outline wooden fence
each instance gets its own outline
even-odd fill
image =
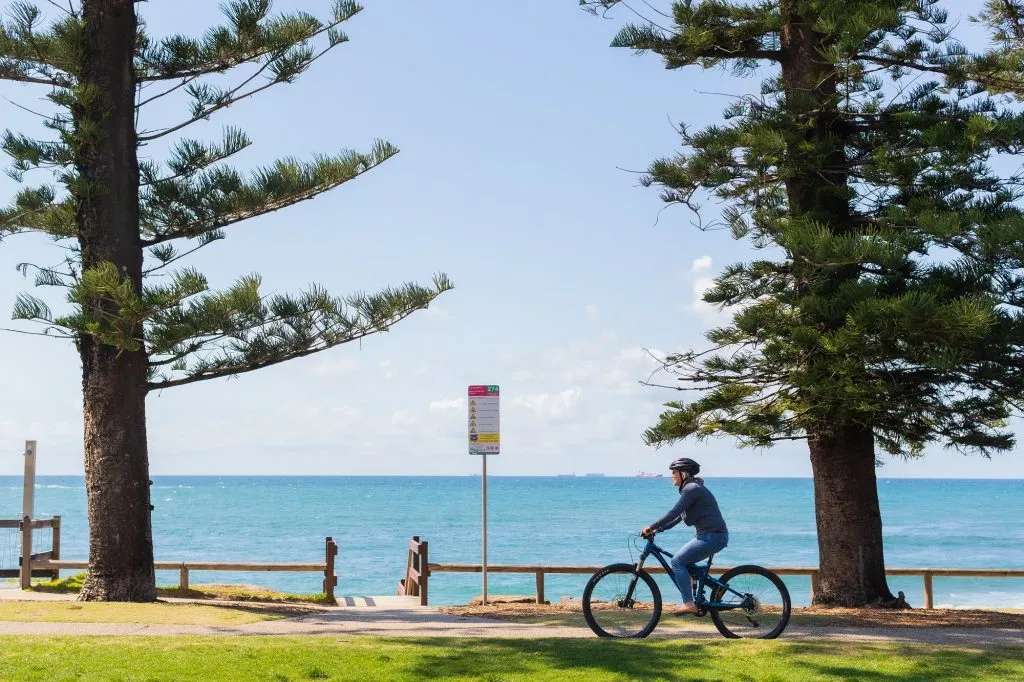
[[[0,519],[0,529],[7,528],[19,529],[20,547],[18,568],[0,568],[0,578],[19,578],[23,589],[29,584],[31,577],[56,578],[58,574],[55,570],[43,569],[36,570],[34,563],[51,560],[58,560],[60,555],[61,516],[56,516],[51,519],[31,519],[27,517],[21,520]],[[51,528],[51,541],[49,550],[41,552],[33,552],[33,530]],[[27,553],[31,558],[30,562],[26,562],[24,558]]]
[[[416,535],[409,545],[409,558],[405,579],[399,583],[399,594],[419,594],[421,605],[427,605],[428,579],[431,574],[447,572],[454,573],[479,573],[483,570],[480,564],[427,564],[426,540],[421,542]],[[919,576],[923,578],[924,596],[924,609],[934,609],[933,590],[933,577],[1016,578],[1024,578],[1024,569],[970,569],[948,568],[886,568],[887,576]],[[535,600],[538,604],[545,602],[545,574],[580,574],[591,575],[603,566],[541,565],[493,565],[488,562],[487,573],[505,573],[534,574],[536,587]],[[819,569],[815,567],[767,567],[779,576],[810,576],[812,600],[816,591],[820,589]],[[412,557],[422,551],[422,564],[426,569],[411,570]],[[712,566],[712,574],[717,576],[729,570],[731,566]],[[644,571],[665,574],[664,568],[658,566],[645,566]]]
[[[398,590],[398,595],[419,596],[420,604],[425,606],[428,602],[428,579],[430,566],[428,562],[428,544],[426,540],[420,541],[419,536],[413,536],[408,546],[406,573],[405,578],[399,581]]]
[[[194,571],[297,572],[316,572],[323,573],[323,592],[326,596],[328,603],[335,604],[335,588],[338,583],[335,568],[338,547],[332,536],[325,539],[325,561],[313,563],[273,563],[261,562],[253,563],[231,562],[181,561],[154,561],[155,570],[170,570],[179,572],[179,588],[184,592],[189,589],[190,574]],[[62,560],[57,557],[44,557],[40,555],[33,555],[30,563],[33,576],[42,575],[57,575],[59,570],[88,570],[88,561]]]

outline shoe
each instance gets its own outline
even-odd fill
[[[696,604],[690,604],[681,606],[671,612],[671,615],[675,616],[694,615],[698,613],[698,610]]]

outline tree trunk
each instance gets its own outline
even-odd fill
[[[825,436],[811,436],[809,442],[814,481],[816,523],[819,552],[820,590],[815,593],[813,604],[820,605],[851,607],[864,606],[906,606],[894,599],[887,585],[883,552],[882,522],[878,500],[875,470],[874,438],[871,430],[861,427],[849,427]]]
[[[79,599],[99,601],[153,601],[155,596],[145,405],[147,386],[147,362],[141,323],[130,332],[138,349],[103,344],[92,335],[82,334],[78,341],[83,373],[85,471],[90,543],[88,576]],[[73,111],[76,135],[76,166],[83,182],[75,191],[78,230],[84,270],[105,262],[113,263],[136,292],[141,292],[142,258],[139,229],[137,142],[134,124],[135,77],[133,65],[137,26],[133,0],[82,0],[85,36],[79,75],[82,92]],[[116,303],[102,296],[84,304],[85,314],[102,325],[105,318],[121,315]]]

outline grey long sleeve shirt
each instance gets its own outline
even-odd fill
[[[679,499],[670,511],[651,525],[654,530],[659,532],[670,529],[682,521],[688,526],[692,526],[697,534],[718,532],[722,533],[727,532],[727,527],[714,496],[703,484],[702,479],[696,478],[686,482],[681,489]]]

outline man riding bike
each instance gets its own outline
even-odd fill
[[[695,529],[695,536],[684,544],[669,562],[674,574],[673,578],[682,598],[682,604],[671,613],[678,616],[697,613],[697,607],[694,602],[690,575],[687,567],[724,549],[728,543],[728,530],[715,497],[698,476],[700,465],[695,461],[685,457],[674,460],[669,466],[673,484],[677,486],[680,497],[674,506],[661,518],[644,528],[640,534],[646,538],[675,526],[681,521]]]

